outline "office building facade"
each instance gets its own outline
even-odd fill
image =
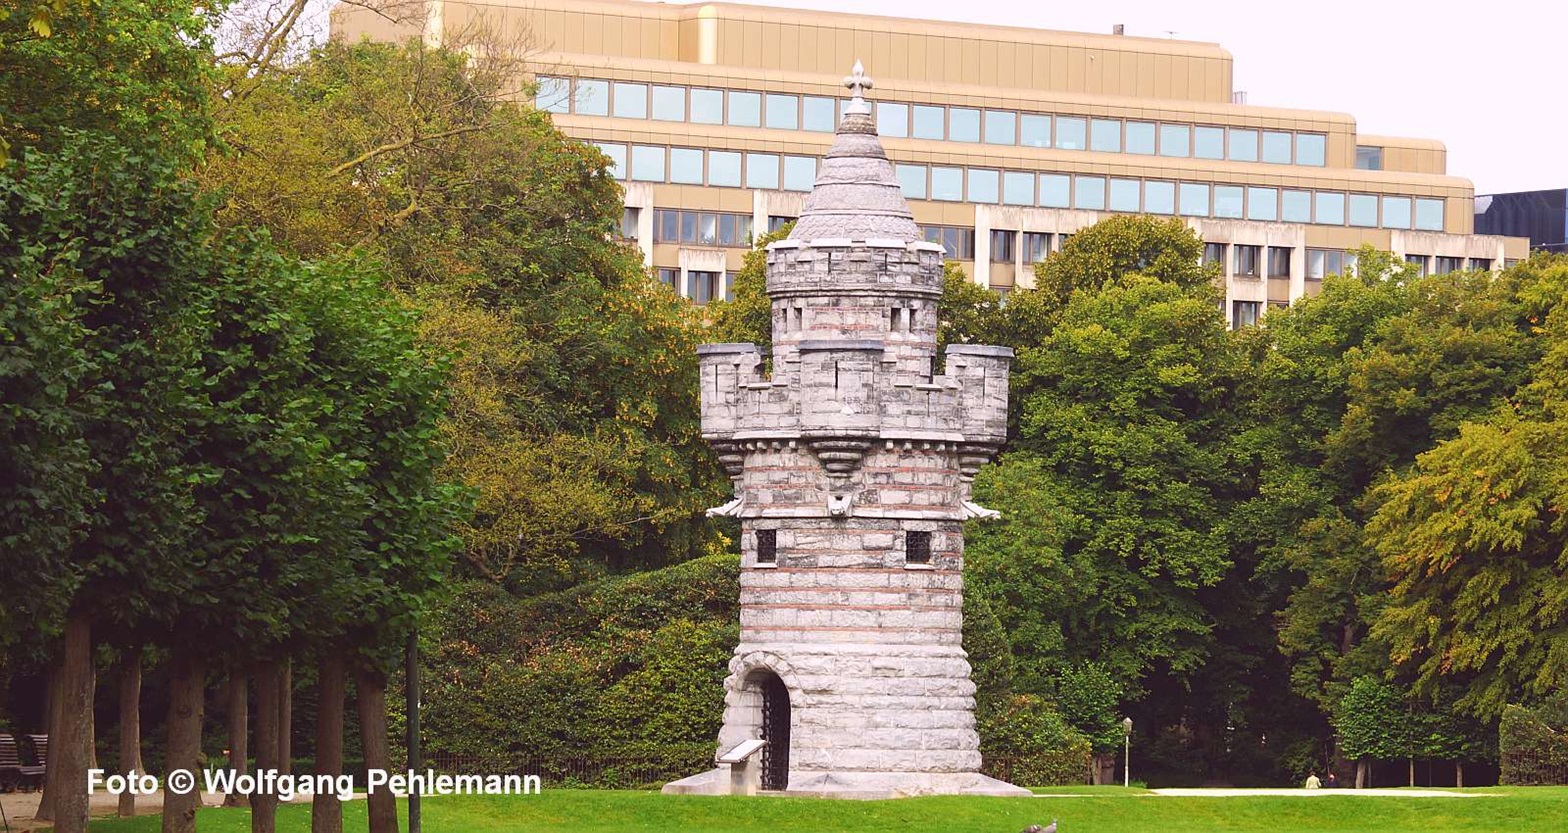
[[[637,242],[658,278],[697,302],[723,296],[753,237],[798,216],[846,102],[843,70],[861,60],[876,83],[871,93],[877,129],[921,231],[978,282],[1002,292],[1031,285],[1033,265],[1077,231],[1117,212],[1182,218],[1206,241],[1206,258],[1222,264],[1226,311],[1236,326],[1255,322],[1265,309],[1315,292],[1324,275],[1354,267],[1353,252],[1366,243],[1436,271],[1497,267],[1528,255],[1526,239],[1476,234],[1473,185],[1446,172],[1446,151],[1438,141],[1362,135],[1350,115],[1247,105],[1232,87],[1232,56],[1216,44],[708,3],[673,4],[612,0],[500,0],[484,3],[415,0],[425,15],[402,25],[345,3],[333,11],[334,37],[382,39],[416,37],[449,44],[480,30],[530,43],[537,79],[536,103],[568,134],[604,149],[627,191],[623,233]]]
[[[1477,233],[1482,234],[1527,237],[1533,250],[1562,253],[1568,251],[1568,188],[1537,191],[1504,193],[1480,196],[1476,200],[1475,225]]]

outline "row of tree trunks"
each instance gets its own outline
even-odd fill
[[[195,657],[177,654],[173,660],[168,717],[167,777],[178,770],[184,770],[200,782],[202,766],[201,740],[204,705],[205,678],[203,666]],[[162,833],[195,833],[197,812],[201,805],[200,789],[193,788],[182,793],[169,789],[166,781],[163,800]]]
[[[128,778],[142,771],[140,709],[142,674],[142,651],[138,648],[127,651],[122,659],[119,686],[119,718],[118,763],[120,772]],[[124,817],[134,816],[136,797],[133,791],[125,790],[118,798],[117,814]]]
[[[84,773],[94,765],[92,712],[95,683],[90,619],[78,616],[67,621],[61,658],[50,674],[47,725],[50,741],[44,789],[37,818],[54,821],[56,833],[87,833],[88,797],[86,777],[67,777],[68,773]],[[168,770],[188,770],[197,780],[196,788],[182,794],[164,790],[162,833],[195,833],[204,761],[201,750],[206,678],[203,664],[193,656],[177,654],[172,658],[168,720]],[[282,662],[258,665],[254,677],[256,689],[255,752],[257,770],[287,773],[292,704],[291,668]],[[335,777],[342,774],[348,660],[337,650],[321,659],[315,774]],[[365,767],[389,771],[392,765],[387,731],[386,678],[379,673],[358,669],[354,675]],[[135,648],[124,653],[119,668],[119,772],[127,776],[142,772],[140,708],[143,652]],[[236,671],[227,683],[229,765],[239,773],[247,772],[249,696],[246,675]],[[240,794],[225,796],[226,806],[252,806],[252,833],[275,833],[277,794],[259,790],[248,799]],[[342,833],[342,806],[334,792],[326,791],[313,797],[312,833]],[[369,833],[398,833],[396,800],[384,789],[368,797]],[[128,791],[119,796],[119,815],[135,815],[135,796]]]

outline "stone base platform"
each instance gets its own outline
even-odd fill
[[[792,772],[790,787],[782,792],[767,792],[758,794],[827,798],[874,800],[930,795],[979,795],[1003,797],[1029,797],[1033,794],[1027,789],[976,773],[888,772]],[[674,795],[726,795],[731,793],[731,780],[728,768],[720,767],[666,784],[661,792]]]

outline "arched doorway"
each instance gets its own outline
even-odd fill
[[[791,713],[788,689],[778,675],[770,671],[760,670],[752,674],[752,683],[762,694],[760,732],[761,739],[768,741],[761,753],[761,788],[765,790],[782,791],[788,787]]]

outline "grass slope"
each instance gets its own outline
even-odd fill
[[[1197,798],[1138,795],[1137,791],[1023,799],[939,797],[872,802],[830,801],[786,798],[676,797],[653,793],[557,790],[539,796],[435,798],[424,801],[424,830],[430,833],[473,833],[675,831],[686,833],[815,833],[822,831],[922,833],[1016,833],[1028,825],[1059,819],[1062,833],[1149,831],[1335,831],[1369,833],[1384,831],[1465,831],[1568,831],[1568,788],[1468,790],[1484,797],[1467,798],[1321,797],[1231,797]],[[207,809],[199,816],[200,833],[249,833],[247,811]],[[103,820],[92,824],[92,833],[153,833],[160,828],[156,816],[129,820]],[[278,833],[306,833],[309,829],[307,806],[280,807]],[[345,806],[345,832],[365,831],[363,801]]]

